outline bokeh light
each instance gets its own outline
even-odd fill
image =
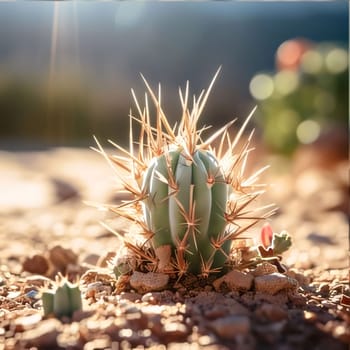
[[[282,95],[287,95],[294,91],[298,86],[299,82],[299,79],[298,74],[293,71],[289,70],[284,70],[277,73],[274,78],[276,91]]]
[[[296,132],[299,141],[304,144],[309,144],[315,141],[319,137],[321,130],[320,124],[313,120],[305,120],[298,125]]]
[[[332,73],[339,73],[343,72],[347,69],[348,65],[348,56],[347,52],[343,49],[337,48],[335,48],[328,53],[325,58],[325,63],[328,70]]]
[[[310,50],[304,54],[301,61],[301,66],[303,70],[307,73],[312,74],[316,74],[321,71],[323,63],[322,55],[317,51],[315,50]]]
[[[251,93],[253,97],[259,100],[263,100],[269,98],[272,94],[274,90],[274,85],[273,80],[270,75],[264,74],[257,74],[251,81],[249,87]]]

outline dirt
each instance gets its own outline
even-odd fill
[[[117,203],[125,197],[117,191],[118,179],[100,156],[89,150],[62,149],[33,152],[0,152],[0,349],[247,349],[347,349],[350,342],[350,325],[348,251],[348,161],[338,161],[321,168],[311,166],[300,168],[275,158],[266,159],[272,166],[265,180],[273,184],[264,200],[276,202],[279,209],[270,222],[275,232],[286,229],[293,238],[293,246],[282,258],[287,272],[281,273],[269,266],[249,271],[235,271],[223,277],[215,276],[208,279],[186,276],[180,280],[170,277],[165,289],[158,291],[138,291],[130,285],[128,275],[117,282],[106,263],[118,250],[121,240],[99,223],[104,220],[118,233],[130,232],[130,223],[92,207],[92,203]],[[84,303],[83,311],[76,311],[71,318],[44,317],[39,296],[40,289],[52,280],[59,271],[73,280],[79,277]],[[257,241],[261,227],[250,229],[249,235]]]

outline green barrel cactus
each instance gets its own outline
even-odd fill
[[[155,126],[151,125],[147,94],[143,110],[133,94],[140,117],[131,116],[131,120],[137,120],[141,129],[138,141],[134,143],[131,130],[130,151],[110,142],[122,153],[108,156],[96,139],[98,150],[117,171],[124,189],[131,194],[132,199],[117,206],[107,206],[111,211],[128,219],[139,226],[144,239],[142,244],[133,243],[127,236],[123,237],[125,245],[138,261],[135,269],[176,273],[180,276],[188,272],[204,276],[221,271],[226,264],[232,262],[231,243],[249,228],[272,213],[270,209],[249,206],[264,190],[264,184],[256,184],[259,176],[265,168],[261,169],[250,175],[246,176],[246,165],[248,156],[252,149],[249,144],[252,134],[243,140],[242,136],[253,112],[245,121],[234,137],[229,136],[232,121],[204,140],[203,136],[207,127],[198,129],[197,124],[218,71],[206,92],[202,92],[198,99],[194,98],[192,109],[188,107],[189,86],[187,82],[185,93],[180,90],[180,98],[183,111],[181,121],[176,127],[171,127],[162,109],[160,90],[157,97],[144,78],[147,89],[155,105],[157,114]],[[212,145],[218,138],[217,149]],[[138,151],[133,150],[136,143]]]
[[[42,292],[41,296],[44,313],[45,316],[52,314],[58,317],[64,317],[62,316],[71,317],[74,312],[82,309],[82,299],[81,292],[79,288],[78,284],[74,284],[65,279],[61,277],[56,281],[55,288],[46,290]]]
[[[229,245],[220,244],[220,239],[224,234],[226,226],[225,212],[229,193],[229,186],[226,182],[222,171],[216,158],[210,151],[198,150],[191,156],[185,156],[180,148],[174,151],[168,152],[154,159],[145,173],[142,187],[147,196],[144,202],[144,216],[148,227],[154,234],[152,241],[155,248],[167,245],[171,246],[172,252],[178,251],[182,256],[177,258],[186,261],[186,268],[191,272],[197,274],[201,273],[201,267],[204,262],[213,269],[221,268],[228,257],[230,249]],[[180,251],[179,247],[183,248],[183,255]],[[169,186],[169,182],[175,185],[173,187]]]

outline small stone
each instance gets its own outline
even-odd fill
[[[276,266],[267,262],[262,262],[264,263],[259,264],[252,273],[256,277],[278,272],[278,270]]]
[[[93,265],[96,266],[100,257],[98,254],[89,254],[83,259],[82,263],[89,265]]]
[[[248,316],[242,316],[233,315],[227,317],[221,318],[211,322],[210,326],[217,335],[223,338],[231,340],[235,339],[238,335],[247,335],[250,331],[251,326],[250,325],[250,321]]]
[[[310,282],[310,277],[307,276],[295,269],[291,269],[287,271],[286,275],[292,278],[297,280],[300,286],[307,286],[309,285],[311,281]]]
[[[328,283],[321,283],[318,289],[318,293],[319,293],[323,296],[327,297],[328,296],[330,291],[330,287]]]
[[[239,271],[237,270],[233,270],[213,282],[213,285],[216,291],[219,291],[222,283],[225,283],[229,289],[229,290],[233,291],[237,290],[242,291],[246,291],[250,289],[251,289],[253,280],[254,278],[251,274],[247,274]]]
[[[70,264],[76,264],[78,259],[78,256],[70,249],[63,248],[62,246],[58,245],[56,246],[55,246],[49,250],[49,257],[51,261],[57,269],[61,272],[65,274],[66,272],[67,266]]]
[[[159,293],[153,293],[149,292],[142,296],[142,297],[141,301],[149,304],[154,305],[159,304],[161,299]]]
[[[23,333],[20,341],[22,346],[26,348],[32,347],[35,348],[50,349],[50,348],[54,349],[57,345],[56,339],[58,334],[59,334],[59,330],[61,326],[61,322],[56,319],[47,319],[39,323],[38,326],[32,329],[28,330]]]
[[[136,289],[140,293],[145,293],[153,291],[160,291],[165,289],[167,285],[169,280],[169,276],[167,274],[150,272],[146,273],[142,273],[137,271],[135,271],[131,277],[129,282],[132,288]]]
[[[94,298],[98,295],[107,294],[108,296],[111,292],[111,286],[105,284],[99,281],[95,282],[94,282],[87,285],[86,292],[86,298]]]
[[[137,293],[126,292],[122,292],[119,296],[118,294],[118,298],[121,302],[123,300],[127,300],[133,302],[135,302],[142,299],[141,295]],[[148,295],[147,293],[146,295]]]
[[[103,338],[98,338],[88,342],[85,344],[83,349],[86,350],[96,350],[110,348],[111,341],[109,337],[108,336]]]
[[[75,199],[79,198],[79,192],[72,184],[62,180],[63,179],[56,178],[52,178],[51,180],[54,186],[56,192],[56,196],[59,201],[63,201],[69,199]]]
[[[185,341],[188,336],[190,332],[187,326],[184,324],[180,322],[165,322],[164,327],[163,325],[164,333],[165,338],[166,337],[167,341]]]
[[[268,293],[262,292],[256,292],[254,296],[254,300],[255,304],[261,304],[262,302],[266,302],[271,304],[280,305],[284,305],[288,302],[289,298],[288,297],[288,293],[284,290],[281,291],[273,295]]]
[[[22,265],[23,270],[31,273],[43,275],[47,272],[49,268],[49,264],[47,259],[42,255],[38,254],[36,254],[31,257],[27,257],[25,260]]]
[[[263,321],[271,321],[275,322],[283,320],[288,318],[288,313],[286,309],[278,305],[274,304],[263,303],[255,312],[256,316]]]
[[[19,317],[14,321],[16,331],[20,332],[31,329],[38,325],[39,322],[41,321],[42,317],[40,313],[35,313],[25,316]]]
[[[273,295],[277,293],[282,290],[293,290],[297,289],[298,285],[297,280],[287,276],[280,273],[273,273],[267,275],[259,276],[255,277],[254,281],[255,283],[255,288],[257,292],[267,293]]]

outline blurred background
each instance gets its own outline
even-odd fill
[[[161,82],[164,109],[173,123],[180,117],[178,89],[189,80],[192,93],[199,94],[202,88],[206,88],[218,67],[223,67],[204,112],[202,122],[217,127],[234,118],[244,119],[255,105],[259,107],[254,119],[262,144],[270,151],[290,156],[300,145],[313,144],[325,137],[328,144],[333,137],[342,153],[347,152],[348,89],[348,5],[347,1],[327,2],[288,2],[284,3],[236,2],[76,2],[5,2],[0,4],[0,147],[5,150],[32,149],[56,146],[75,146],[84,147],[93,144],[92,135],[105,140],[110,138],[121,144],[127,143],[129,123],[128,116],[130,106],[135,110],[130,91],[132,87],[141,100],[145,87],[139,75],[140,71],[154,88]]]

